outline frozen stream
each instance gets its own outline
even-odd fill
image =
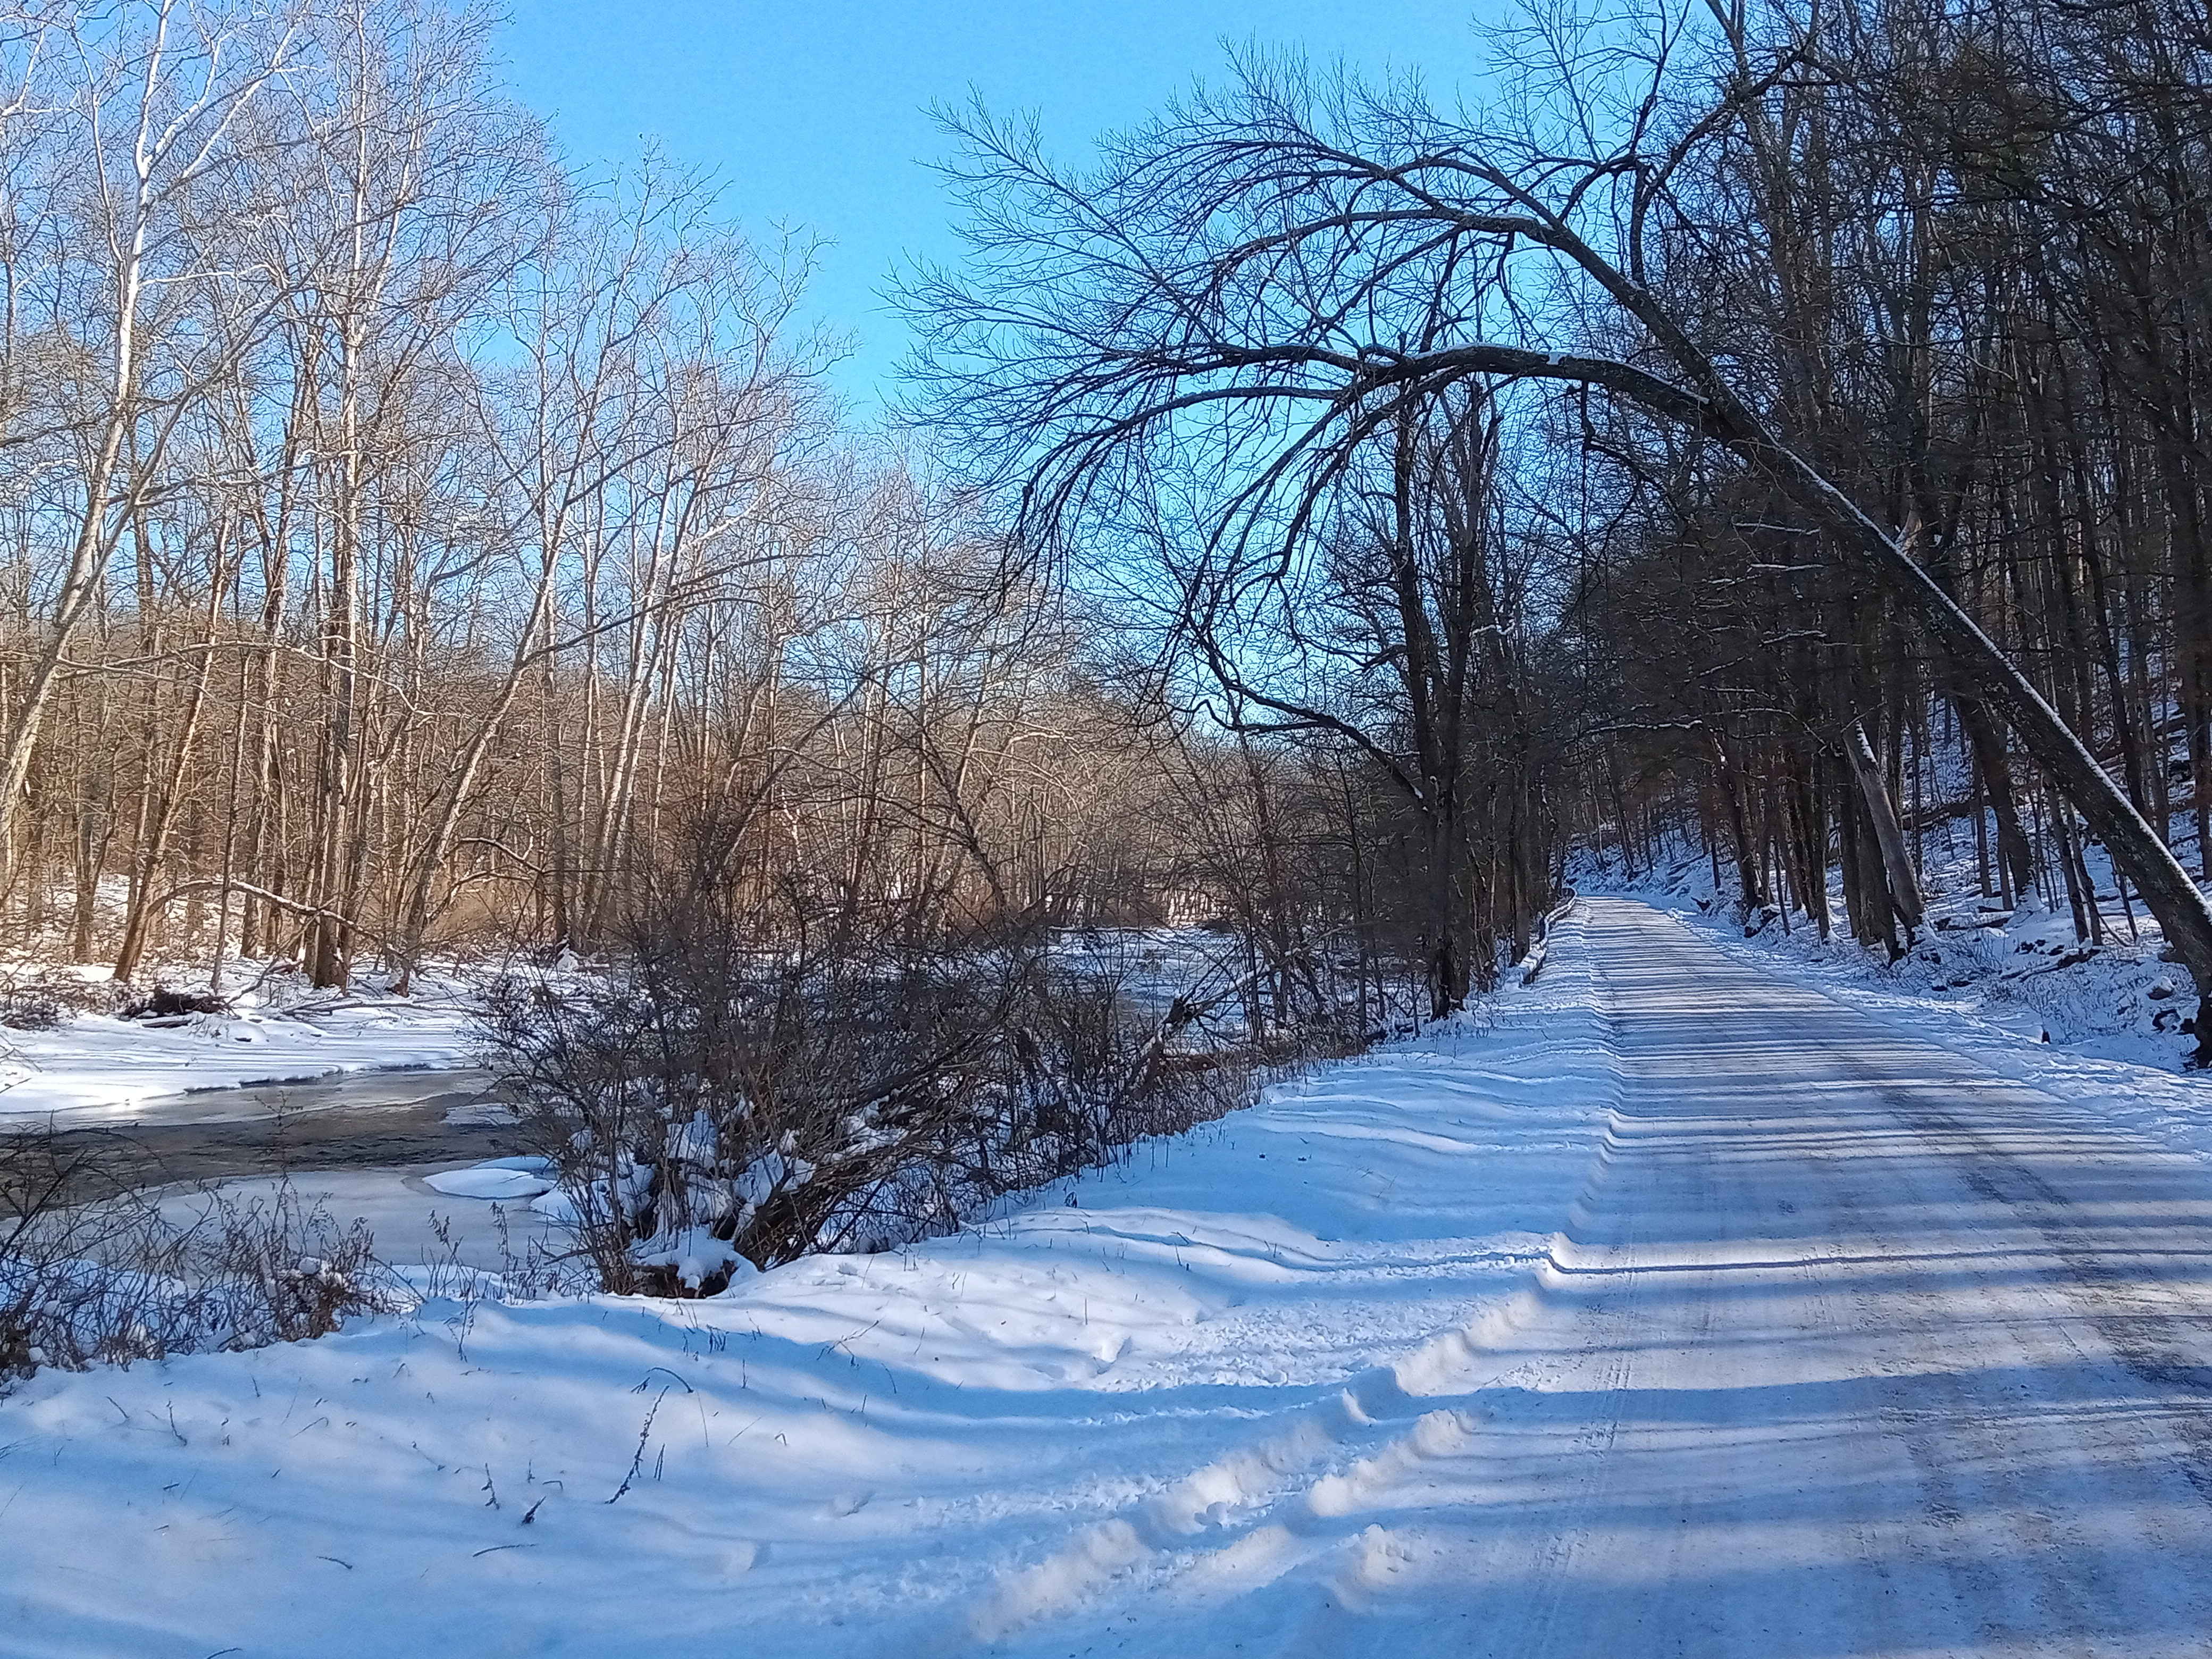
[[[305,1079],[251,1084],[241,1087],[198,1089],[118,1107],[70,1114],[72,1125],[96,1110],[103,1125],[126,1125],[137,1130],[189,1128],[282,1122],[335,1141],[351,1131],[389,1128],[393,1115],[465,1114],[484,1103],[494,1084],[491,1073],[480,1067],[459,1066],[354,1071]]]
[[[449,1166],[520,1150],[511,1118],[495,1102],[489,1073],[471,1069],[351,1073],[306,1081],[197,1091],[114,1108],[60,1115],[56,1121],[68,1135],[105,1138],[146,1183],[200,1182],[309,1170],[397,1171]]]
[[[435,1193],[423,1182],[427,1175],[526,1150],[511,1115],[499,1103],[492,1074],[477,1067],[349,1072],[307,1080],[210,1089],[57,1115],[65,1136],[104,1142],[105,1163],[139,1185],[171,1188],[165,1207],[184,1211],[209,1186],[248,1194],[283,1176],[342,1222],[367,1218],[386,1259],[410,1266],[440,1249],[431,1227],[434,1214],[448,1219],[461,1236],[463,1258],[482,1267],[498,1265],[488,1206]]]

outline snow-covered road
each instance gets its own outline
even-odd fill
[[[2212,1650],[2212,1192],[2206,1168],[2032,1092],[2001,1085],[1947,1049],[1907,1040],[1820,994],[1767,981],[1640,906],[1594,901],[1590,939],[1607,988],[1625,1089],[1602,1168],[1543,1270],[1545,1307],[1517,1333],[1518,1370],[1482,1390],[1465,1450],[1424,1475],[1425,1513],[1407,1512],[1399,1597],[1416,1581],[1468,1607],[1483,1632],[1466,1650],[1504,1654],[2203,1654]]]
[[[442,1305],[323,1342],[30,1384],[0,1407],[0,1654],[592,1654],[1447,1656],[2206,1654],[2212,1645],[2212,1167],[1746,967],[1642,905],[1591,900],[1563,930],[1543,980],[1504,995],[1493,1028],[1464,1024],[1316,1073],[1254,1108],[976,1231],[887,1257],[813,1259],[708,1302]]]

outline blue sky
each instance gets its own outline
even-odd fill
[[[1219,74],[1224,40],[1299,47],[1317,62],[1340,58],[1365,70],[1418,69],[1439,101],[1476,71],[1483,52],[1473,20],[1488,0],[1398,0],[1388,4],[1324,4],[1308,0],[1143,0],[1060,6],[990,0],[860,0],[843,5],[763,3],[761,0],[510,0],[511,19],[498,36],[511,83],[523,100],[546,116],[570,155],[586,163],[632,160],[653,139],[673,161],[712,170],[724,184],[729,212],[757,236],[783,223],[828,239],[811,292],[812,314],[854,338],[854,354],[836,372],[836,385],[863,414],[875,403],[907,345],[904,329],[879,298],[890,272],[908,258],[952,258],[950,203],[925,164],[946,150],[925,108],[978,93],[994,110],[1036,110],[1055,154],[1074,160],[1097,134],[1133,123],[1194,80]]]

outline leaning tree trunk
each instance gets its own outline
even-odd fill
[[[1906,944],[1911,945],[1913,931],[1922,926],[1924,905],[1906,842],[1880,766],[1861,720],[1851,720],[1844,744],[1868,819],[1872,826],[1893,910],[1906,929]]]
[[[2083,744],[2020,670],[1907,551],[1800,456],[1762,431],[1729,433],[1730,446],[1782,479],[1803,506],[1815,512],[1850,551],[1867,563],[1950,659],[1962,684],[2001,713],[2044,770],[2082,814],[2122,872],[2133,880],[2198,991],[2194,1064],[2212,1066],[2212,1018],[2208,1018],[2207,997],[2212,991],[2212,907],[2170,850]]]
[[[1571,253],[1645,325],[1697,385],[1694,391],[1621,362],[1483,344],[1452,355],[1482,371],[1597,385],[1711,437],[1771,477],[1877,579],[1948,658],[1954,684],[1999,714],[2104,843],[2117,868],[2134,882],[2197,991],[2195,1066],[2212,1066],[2212,907],[2164,842],[2033,684],[1898,538],[1887,532],[1803,455],[1778,436],[1738,398],[1714,364],[1652,298],[1556,227],[1536,227],[1551,244]]]

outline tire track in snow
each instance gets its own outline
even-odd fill
[[[1374,1509],[1429,1465],[1466,1450],[1485,1419],[1480,1395],[1528,1368],[1527,1359],[1501,1360],[1523,1330],[1544,1313],[1582,1251],[1571,1235],[1573,1224],[1603,1212],[1599,1193],[1617,1158],[1620,1117],[1614,1105],[1565,1229],[1530,1263],[1527,1283],[1496,1297],[1474,1321],[1436,1334],[1401,1360],[1363,1372],[1328,1399],[1300,1410],[1284,1428],[1200,1466],[1127,1513],[1085,1526],[1044,1561],[1009,1572],[964,1621],[964,1634],[992,1644],[1077,1611],[1110,1590],[1154,1592],[1196,1579],[1236,1591],[1255,1588],[1334,1551],[1347,1555],[1339,1592],[1356,1600],[1357,1581],[1378,1551],[1388,1556],[1389,1537],[1376,1526],[1347,1534],[1340,1523]],[[1617,1098],[1620,1064],[1607,1030],[1598,1045]],[[1193,1543],[1224,1530],[1232,1534],[1222,1544]],[[1601,1460],[1607,1445],[1595,1444],[1588,1454]]]

